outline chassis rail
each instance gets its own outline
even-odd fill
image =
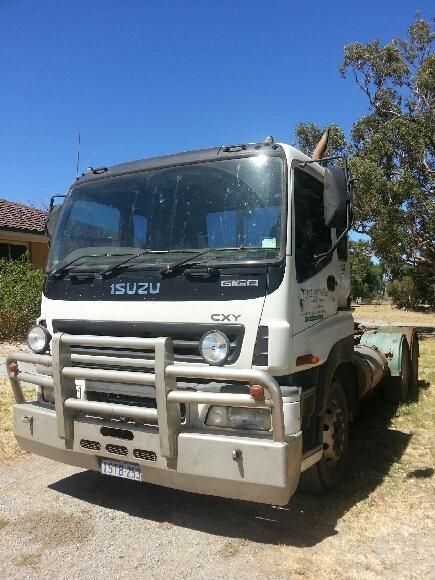
[[[174,364],[172,340],[166,337],[147,339],[132,337],[121,337],[57,334],[52,337],[52,356],[26,353],[13,353],[8,356],[6,362],[8,374],[15,399],[18,404],[25,403],[21,382],[53,388],[56,414],[58,435],[68,443],[74,438],[73,419],[79,412],[107,417],[123,417],[139,421],[146,421],[158,425],[161,455],[169,459],[177,456],[177,436],[181,428],[180,404],[190,402],[231,406],[270,408],[272,417],[272,432],[273,442],[285,443],[285,432],[281,390],[274,378],[265,372],[251,369],[241,369],[183,364]],[[90,401],[77,397],[75,379],[99,380],[116,383],[150,385],[155,386],[156,409],[110,403]],[[177,379],[204,379],[233,381],[261,385],[267,394],[264,399],[254,399],[249,394],[213,393],[177,389]],[[74,354],[70,351],[73,345],[82,346],[127,348],[154,351],[154,361],[112,357]],[[51,367],[52,376],[19,371],[18,362],[26,362]],[[74,363],[135,368],[141,369],[137,371],[73,366]],[[149,369],[154,372],[142,372],[142,369]]]

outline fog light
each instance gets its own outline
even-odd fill
[[[205,361],[211,365],[221,365],[228,358],[230,351],[230,344],[226,334],[216,330],[204,334],[199,343],[199,349],[201,354]]]
[[[28,332],[27,339],[27,343],[31,350],[35,353],[39,354],[47,351],[51,338],[51,336],[47,329],[39,325],[35,325],[30,328]]]
[[[211,406],[209,410],[205,421],[206,425],[215,427],[254,430],[269,431],[271,427],[270,411],[268,409],[256,408],[233,407]]]

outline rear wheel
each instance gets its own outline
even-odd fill
[[[416,333],[412,342],[411,355],[411,364],[410,383],[410,387],[415,390],[419,389],[418,388],[418,384],[419,362],[419,346],[418,337]]]
[[[321,493],[334,487],[339,481],[343,473],[348,452],[349,418],[347,400],[342,386],[339,380],[334,378],[329,389],[322,419],[323,431],[323,455],[321,460],[301,474],[300,489],[313,493]]]
[[[386,380],[384,386],[384,395],[387,400],[393,403],[398,403],[405,402],[408,398],[409,388],[411,377],[410,357],[409,348],[407,343],[404,339],[402,349],[400,367],[401,376],[389,376]],[[418,366],[417,368],[417,375],[418,373]]]

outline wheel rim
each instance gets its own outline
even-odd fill
[[[340,460],[344,453],[346,442],[346,426],[345,415],[337,400],[329,400],[324,416],[323,427],[323,442],[324,458],[327,463],[336,462]]]

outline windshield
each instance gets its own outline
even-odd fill
[[[270,260],[278,257],[280,249],[280,218],[282,209],[284,180],[283,162],[282,158],[259,155],[240,159],[222,160],[134,173],[117,177],[107,178],[76,186],[67,198],[51,249],[47,268],[51,269],[74,261],[76,265],[92,267],[109,265],[120,260],[119,256],[129,256],[147,250],[143,255],[129,262],[132,268],[145,263],[161,264],[180,258],[183,253],[196,252],[210,248],[202,260],[206,262],[231,262],[243,260]]]

